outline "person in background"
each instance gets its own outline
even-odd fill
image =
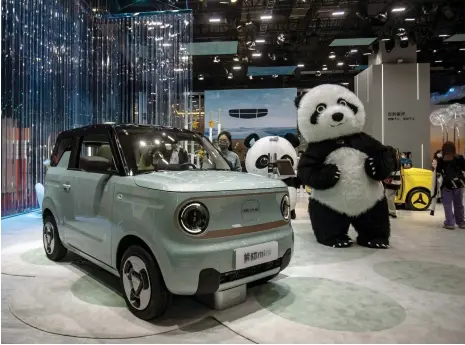
[[[400,154],[398,150],[396,150],[396,155],[395,157],[396,165],[394,169],[389,178],[383,181],[383,184],[385,188],[385,195],[388,203],[389,215],[393,218],[397,218],[397,213],[395,204],[395,200],[397,192],[401,187],[402,178],[401,177],[401,167]]]
[[[401,155],[401,164],[403,168],[407,169],[412,167],[412,161],[410,157],[409,158],[408,153],[404,152]]]
[[[238,155],[232,151],[232,141],[230,133],[226,131],[223,131],[219,134],[218,139],[218,145],[220,149],[221,152],[230,164],[231,167],[233,171],[242,171],[241,163]]]
[[[444,228],[452,230],[457,226],[465,230],[464,197],[465,178],[463,171],[465,171],[465,158],[460,155],[456,155],[456,150],[454,142],[447,142],[443,144],[442,151],[442,157],[437,159],[433,160],[432,164],[438,174],[440,174],[442,178],[441,192],[442,202],[444,207],[445,217]]]

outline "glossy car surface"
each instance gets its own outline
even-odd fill
[[[293,233],[289,220],[289,201],[286,185],[278,180],[231,171],[228,163],[205,137],[186,130],[160,127],[128,125],[97,125],[61,133],[57,140],[45,181],[45,194],[43,202],[44,234],[44,246],[46,254],[51,260],[60,260],[69,249],[120,277],[127,305],[134,314],[144,319],[150,319],[161,315],[168,307],[170,293],[186,295],[208,294],[258,280],[270,279],[289,264],[293,247]]]

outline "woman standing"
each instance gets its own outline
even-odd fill
[[[442,201],[445,213],[445,217],[444,228],[454,230],[456,225],[465,230],[464,197],[465,178],[463,171],[465,171],[465,160],[463,156],[456,154],[455,144],[452,142],[447,142],[443,144],[442,151],[442,157],[437,159],[433,160],[433,168],[436,168],[436,172],[441,175],[442,179],[441,192]]]
[[[230,164],[231,167],[233,171],[242,171],[240,160],[238,155],[232,151],[232,141],[230,133],[226,131],[223,131],[219,134],[218,139],[218,144],[221,152]]]

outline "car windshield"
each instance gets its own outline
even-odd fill
[[[173,129],[162,129],[154,127],[136,127],[132,128],[117,128],[117,133],[129,168],[134,175],[156,171],[164,171],[168,170],[173,171],[190,170],[231,170],[230,166],[218,150],[203,136],[190,132]]]

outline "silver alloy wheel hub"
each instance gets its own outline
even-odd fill
[[[44,224],[43,235],[43,240],[44,248],[47,254],[51,255],[53,253],[55,244],[54,231],[54,225],[49,222],[48,222]]]
[[[124,262],[122,274],[123,285],[125,292],[127,298],[133,307],[138,310],[142,310],[146,309],[150,302],[151,296],[151,290],[150,281],[145,263],[137,256],[131,256]]]

